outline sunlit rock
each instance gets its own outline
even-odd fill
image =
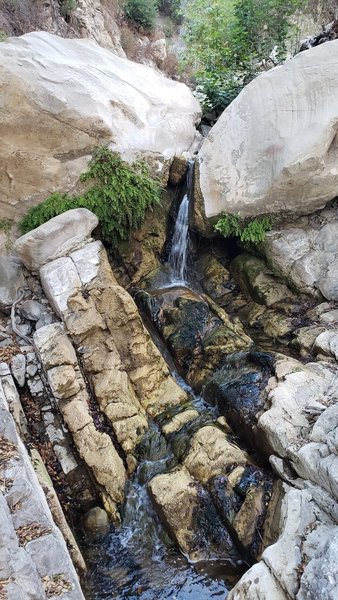
[[[338,125],[338,104],[337,97],[338,75],[338,40],[301,53],[284,65],[265,72],[250,83],[223,113],[205,141],[199,153],[200,169],[200,185],[203,196],[206,216],[212,217],[223,213],[235,213],[243,217],[255,217],[263,214],[290,211],[295,214],[307,214],[322,207],[337,195],[338,183]]]

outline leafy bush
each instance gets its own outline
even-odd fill
[[[161,13],[171,18],[177,25],[181,24],[182,20],[181,1],[179,0],[160,0],[158,8]]]
[[[147,167],[141,162],[136,162],[130,165],[122,161],[120,156],[106,147],[97,147],[94,152],[88,169],[80,178],[82,182],[92,181],[93,185],[82,195],[73,197],[66,194],[54,193],[41,204],[31,209],[20,223],[23,234],[30,231],[55,216],[73,208],[85,207],[96,214],[100,223],[103,239],[115,246],[121,239],[128,239],[131,230],[140,226],[144,218],[146,210],[155,204],[160,202],[161,196],[161,188],[158,181],[150,177]]]
[[[127,17],[137,25],[142,27],[146,29],[153,29],[155,24],[155,20],[158,12],[157,5],[157,0],[126,0],[124,7],[124,11]]]
[[[265,240],[266,232],[270,230],[272,226],[271,218],[265,216],[260,218],[254,219],[248,222],[242,221],[235,215],[229,214],[227,215],[223,215],[217,222],[215,226],[215,230],[221,233],[225,237],[238,237],[243,242],[256,244]]]
[[[261,71],[283,61],[286,55],[287,41],[293,30],[291,17],[300,4],[300,0],[191,0],[185,6],[185,41],[187,47],[184,62],[192,67],[196,83],[205,97],[205,105],[207,109],[212,108],[219,112],[227,106],[245,85]]]
[[[61,15],[65,18],[69,18],[71,14],[75,9],[77,5],[77,1],[75,0],[59,0],[60,10]]]
[[[2,42],[6,40],[8,36],[7,35],[5,31],[1,30],[0,31],[0,42]]]

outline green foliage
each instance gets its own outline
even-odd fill
[[[8,36],[7,35],[5,31],[1,30],[0,31],[0,42],[2,42],[6,40]]]
[[[177,24],[181,24],[182,21],[181,2],[180,0],[160,0],[158,8],[161,13],[171,18],[172,21]]]
[[[60,10],[61,15],[65,18],[69,18],[71,14],[75,9],[77,5],[77,0],[59,0]]]
[[[12,222],[8,219],[7,218],[4,218],[0,219],[0,231],[6,233],[4,234],[8,234],[12,226]]]
[[[293,30],[291,18],[300,4],[300,0],[190,0],[185,9],[185,39],[187,47],[184,60],[192,70],[198,87],[197,91],[203,99],[206,110],[214,109],[219,112],[228,105],[244,86],[252,80],[259,72],[283,61],[286,55],[286,44]]]
[[[146,29],[153,29],[155,24],[155,20],[157,15],[158,9],[157,0],[126,0],[124,7],[124,11],[129,20],[130,20],[135,24]]]
[[[122,161],[119,155],[112,152],[108,147],[99,147],[94,150],[92,159],[86,172],[81,175],[81,181],[94,183],[83,195],[71,197],[66,194],[54,193],[44,202],[30,210],[21,222],[21,227],[23,234],[35,228],[49,219],[70,209],[82,207],[89,209],[97,215],[100,223],[103,240],[115,245],[121,240],[128,239],[131,230],[140,226],[143,222],[146,210],[155,204],[160,202],[161,196],[161,188],[158,181],[150,177],[148,169],[143,162],[136,162],[130,165]]]
[[[215,230],[221,233],[224,237],[228,237],[232,236],[237,237],[243,242],[256,244],[265,240],[266,232],[270,230],[272,226],[272,222],[270,218],[265,216],[260,218],[254,219],[248,222],[242,221],[235,215],[229,214],[227,215],[223,215],[217,222],[215,226]]]

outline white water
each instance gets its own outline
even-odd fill
[[[170,285],[186,285],[187,281],[187,261],[189,242],[189,203],[193,170],[193,161],[189,165],[189,169],[187,177],[187,191],[182,200],[179,208],[176,220],[171,250],[169,255],[168,262],[170,269]]]

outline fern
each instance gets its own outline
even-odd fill
[[[237,215],[225,214],[216,222],[215,230],[221,233],[224,237],[238,237],[243,242],[256,244],[265,240],[266,232],[270,230],[272,226],[272,222],[270,218],[265,216],[261,218],[254,219],[248,222],[242,221],[240,219]]]
[[[83,195],[75,196],[59,193],[55,193],[48,197],[44,202],[30,210],[21,222],[21,231],[25,233],[37,227],[51,218],[72,208],[84,207],[96,214],[100,223],[103,239],[113,245],[117,245],[120,240],[128,239],[131,230],[140,226],[144,219],[146,210],[161,201],[161,187],[158,180],[151,178],[147,166],[142,162],[136,162],[132,165],[125,163],[117,153],[113,153],[108,147],[96,147],[87,170],[79,179],[83,182],[93,181],[92,185]]]

